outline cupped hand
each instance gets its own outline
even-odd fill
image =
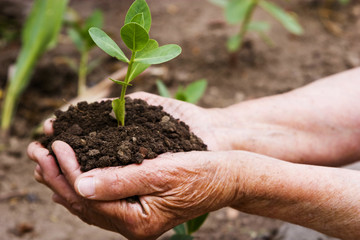
[[[95,169],[85,173],[81,172],[73,150],[65,142],[55,141],[52,147],[61,168],[60,172],[55,160],[43,146],[36,142],[30,144],[28,148],[28,157],[37,163],[34,174],[36,180],[46,185],[54,192],[53,200],[62,205],[85,222],[109,230],[117,232],[131,239],[154,239],[166,231],[179,224],[208,212],[230,205],[234,200],[236,192],[234,184],[237,180],[237,176],[229,162],[222,161],[227,153],[215,152],[195,152],[171,154],[164,154],[152,160],[146,160],[140,165],[131,165],[124,167],[114,167],[102,169]],[[166,111],[188,123],[192,131],[204,138],[205,143],[209,144],[216,141],[205,126],[197,123],[198,118],[205,118],[210,126],[213,121],[208,111],[187,103],[143,93],[130,95],[134,98],[141,98],[154,105],[162,105]],[[52,119],[48,119],[43,126],[46,134],[53,134]],[[136,196],[137,201],[129,201],[128,198]]]
[[[236,192],[234,183],[238,181],[233,169],[229,161],[223,161],[226,156],[226,152],[196,152],[169,154],[164,154],[152,160],[146,160],[140,165],[130,165],[123,167],[115,167],[100,169],[95,169],[88,172],[82,173],[73,151],[70,146],[63,142],[57,141],[52,146],[63,174],[59,170],[53,157],[49,155],[47,150],[37,143],[30,144],[27,155],[38,164],[34,172],[36,180],[46,185],[55,192],[53,200],[67,208],[70,212],[76,215],[86,222],[121,234],[130,239],[154,239],[166,231],[179,224],[208,212],[230,205],[234,201]],[[128,201],[127,198],[135,196],[136,201]]]

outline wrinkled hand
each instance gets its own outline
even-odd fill
[[[175,226],[181,223],[206,213],[232,204],[236,195],[235,184],[237,178],[230,163],[222,160],[226,154],[209,152],[197,152],[170,154],[164,154],[152,160],[146,160],[140,165],[131,165],[123,167],[114,167],[102,169],[95,169],[86,173],[82,173],[73,151],[65,142],[56,141],[52,147],[57,158],[63,174],[61,174],[53,157],[49,155],[48,151],[36,142],[30,144],[28,148],[28,156],[37,163],[34,174],[36,180],[48,186],[54,192],[53,200],[62,205],[85,222],[109,230],[117,232],[131,239],[153,239]],[[51,121],[47,121],[44,126],[46,133],[50,134],[52,130]],[[181,108],[183,103],[174,102],[179,105],[169,105],[164,108]],[[138,201],[130,202],[126,198],[137,196]]]

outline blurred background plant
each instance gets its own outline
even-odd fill
[[[236,25],[240,24],[240,28],[238,32],[228,38],[227,44],[227,48],[230,53],[236,53],[240,51],[243,45],[246,34],[250,31],[258,33],[263,40],[268,43],[272,42],[266,34],[270,29],[270,25],[268,22],[252,20],[253,16],[256,9],[260,8],[267,12],[277,20],[286,30],[295,35],[303,35],[303,29],[297,20],[295,13],[289,12],[283,9],[274,3],[266,0],[208,0],[212,3],[223,8],[225,17],[228,24]]]
[[[185,87],[181,86],[179,86],[173,98],[183,101],[195,104],[199,101],[204,94],[207,86],[207,80],[205,79],[201,79],[191,83]],[[156,83],[158,91],[161,96],[170,98],[172,97],[168,89],[165,85],[161,80],[157,80]]]
[[[338,2],[344,5],[348,4],[352,1],[350,0],[338,0]]]
[[[91,50],[96,46],[89,34],[88,31],[90,27],[96,27],[101,28],[103,24],[103,15],[102,11],[98,10],[93,11],[91,15],[87,19],[82,19],[78,13],[72,8],[68,8],[65,20],[68,27],[67,33],[73,42],[80,54],[80,59],[79,64],[69,58],[65,58],[65,60],[69,66],[73,69],[78,72],[78,91],[77,89],[78,96],[82,95],[86,90],[86,79],[87,75],[92,69],[100,64],[102,59],[98,58],[90,62],[89,61],[89,54]]]
[[[11,125],[12,118],[18,102],[19,97],[27,86],[36,63],[42,54],[47,50],[55,46],[57,41],[58,34],[61,28],[63,17],[68,1],[64,0],[49,1],[45,0],[35,0],[29,16],[26,21],[25,25],[22,30],[22,46],[16,62],[14,72],[9,74],[9,80],[5,92],[5,98],[2,107],[1,124],[1,128],[5,135],[7,134]]]

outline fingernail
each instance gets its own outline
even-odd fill
[[[95,192],[95,182],[93,177],[85,177],[87,178],[80,179],[77,185],[78,190],[80,194],[84,197],[90,197],[94,196]]]

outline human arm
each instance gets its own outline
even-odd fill
[[[308,227],[345,240],[360,238],[360,174],[356,171],[291,163],[244,151],[200,152],[165,154],[153,160],[146,160],[140,165],[131,165],[124,167],[115,167],[103,169],[95,169],[82,174],[72,149],[64,143],[57,142],[52,146],[64,174],[61,175],[54,160],[45,149],[33,144],[29,146],[29,156],[40,165],[35,170],[36,179],[50,187],[56,193],[54,200],[63,205],[86,222],[110,230],[118,232],[131,239],[153,239],[178,224],[200,215],[226,206],[230,206],[248,213],[280,219]],[[124,199],[137,195],[139,200],[136,204],[128,202]],[[81,186],[84,179],[90,180],[86,186]]]

